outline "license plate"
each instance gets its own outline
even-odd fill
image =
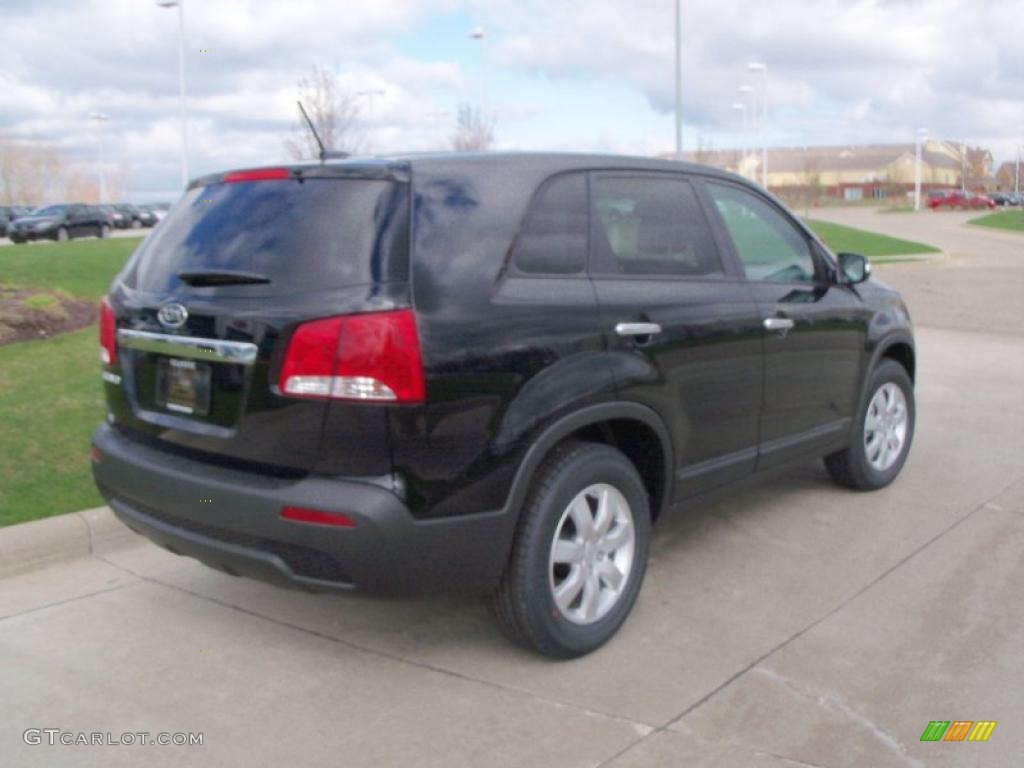
[[[170,411],[192,415],[204,415],[209,412],[210,394],[210,365],[194,361],[174,358],[164,358],[159,361],[158,370],[158,403]]]

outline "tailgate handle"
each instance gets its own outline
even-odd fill
[[[255,362],[258,350],[257,345],[250,342],[243,342],[180,336],[126,329],[119,329],[117,333],[117,341],[119,346],[130,349],[185,358],[250,365]]]

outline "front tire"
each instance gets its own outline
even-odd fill
[[[896,361],[885,359],[872,372],[847,448],[825,457],[825,466],[833,480],[838,484],[860,490],[875,490],[889,485],[900,472],[909,452],[915,427],[915,407],[913,385],[905,368]]]
[[[492,604],[503,631],[516,643],[554,658],[574,658],[596,650],[615,634],[632,609],[642,584],[648,558],[650,531],[650,505],[645,487],[634,465],[620,451],[602,444],[567,442],[556,448],[536,473],[520,519],[510,561]]]

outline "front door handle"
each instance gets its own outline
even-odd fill
[[[662,333],[662,327],[658,323],[640,322],[620,322],[615,327],[616,334],[622,337],[635,337],[650,336]]]
[[[780,333],[783,335],[794,327],[795,323],[791,318],[781,317],[770,317],[763,320],[763,326],[765,330]]]

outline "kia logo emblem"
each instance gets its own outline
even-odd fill
[[[160,323],[165,327],[174,329],[179,328],[185,323],[188,317],[188,311],[183,305],[176,303],[170,303],[161,307],[157,316]]]

